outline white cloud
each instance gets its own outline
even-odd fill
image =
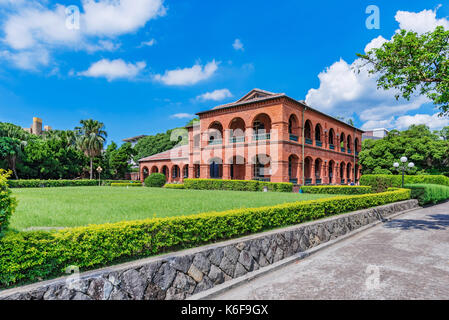
[[[429,31],[433,31],[437,26],[443,26],[447,30],[449,30],[449,21],[445,18],[437,19],[436,17],[437,9],[433,10],[424,10],[418,13],[405,11],[397,11],[395,18],[399,25],[400,29],[410,30],[419,33],[424,33]]]
[[[366,45],[364,50],[365,52],[366,53],[372,49],[375,48],[379,48],[386,42],[388,42],[389,41],[384,38],[385,37],[379,36],[378,37],[373,39]]]
[[[170,70],[165,71],[164,75],[158,74],[154,76],[154,79],[163,83],[167,85],[192,85],[209,78],[213,75],[218,68],[218,63],[213,60],[205,65],[204,67],[199,64],[195,64],[193,67],[189,68]]]
[[[393,116],[387,119],[381,120],[370,120],[363,124],[362,129],[364,130],[368,130],[376,128],[384,128],[393,129],[404,130],[408,128],[413,124],[417,125],[424,124],[428,126],[432,130],[438,130],[446,126],[449,126],[449,118],[445,117],[439,117],[438,113],[430,115],[431,114],[425,114],[405,115],[395,118]]]
[[[418,110],[422,105],[431,101],[423,96],[413,97],[408,101],[404,99],[396,100],[397,90],[393,89],[387,90],[377,89],[376,77],[368,73],[367,68],[361,68],[359,72],[355,72],[362,63],[359,58],[350,64],[340,59],[318,75],[320,82],[319,89],[310,89],[306,96],[306,102],[314,107],[335,115],[350,117],[355,113],[364,122],[362,129],[381,127],[393,128],[397,126],[403,128],[405,121],[428,119],[425,117],[417,115],[410,118],[406,114],[413,110]],[[398,11],[395,17],[401,28],[415,31],[420,33],[432,30],[438,25],[442,25],[449,29],[449,19],[436,19],[436,10],[424,10],[418,13]],[[381,46],[389,40],[379,36],[370,41],[365,47],[365,52]],[[442,120],[434,122],[440,124]]]
[[[85,31],[87,34],[103,36],[115,36],[133,32],[142,27],[150,20],[160,16],[165,15],[166,11],[162,0],[125,0],[115,1],[105,0],[101,1],[87,0],[83,0],[83,5],[84,13],[81,20],[82,28],[85,23]]]
[[[121,59],[117,59],[111,61],[107,59],[103,59],[91,65],[87,70],[83,72],[79,72],[78,75],[89,77],[103,77],[110,81],[117,79],[133,79],[146,67],[146,63],[143,61],[135,63],[127,63]]]
[[[80,16],[80,26],[79,30],[67,28],[66,23],[67,17],[66,12],[67,6],[58,4],[46,7],[47,2],[27,1],[14,2],[5,0],[1,0],[0,5],[8,5],[10,9],[2,17],[3,22],[0,27],[4,36],[2,40],[8,51],[15,50],[15,54],[32,54],[36,55],[39,51],[46,50],[49,54],[56,49],[84,50],[91,52],[100,50],[105,51],[112,51],[117,49],[120,45],[115,38],[121,35],[131,33],[143,27],[149,21],[165,14],[166,10],[162,0],[81,0],[82,6]],[[37,61],[34,68],[42,64]]]
[[[187,113],[176,113],[178,114],[174,114],[170,116],[171,118],[182,119],[188,119],[186,118],[190,119],[195,117],[195,115]]]
[[[140,42],[142,43],[139,45],[139,47],[152,46],[156,43],[156,40],[154,39],[150,39],[152,40]]]
[[[238,51],[239,50],[243,51],[244,49],[243,43],[242,43],[240,39],[235,39],[235,40],[232,46],[233,46],[234,49]]]
[[[227,89],[226,88],[224,89],[218,89],[211,92],[207,92],[196,97],[197,100],[208,101],[206,100],[219,101],[233,96],[231,92]]]
[[[37,71],[39,66],[46,66],[49,64],[50,60],[49,54],[47,50],[41,48],[39,49],[27,51],[13,52],[5,50],[6,51],[0,51],[0,57],[1,57],[15,65],[18,68],[30,71]]]

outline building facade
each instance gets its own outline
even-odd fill
[[[29,133],[31,133],[37,135],[42,135],[43,132],[52,130],[53,129],[49,126],[44,126],[44,131],[42,128],[42,119],[37,117],[33,117],[33,122],[30,128],[22,128]]]
[[[148,157],[139,160],[140,174],[142,181],[152,172],[160,172],[166,175],[168,182],[181,182],[186,178],[202,178],[252,180],[259,180],[275,182],[291,182],[295,184],[347,184],[358,181],[361,168],[358,163],[358,154],[360,150],[363,131],[314,109],[303,102],[291,98],[284,94],[278,94],[258,89],[254,89],[236,102],[218,106],[210,110],[198,113],[199,122],[186,128],[186,132],[178,133],[183,139],[179,146],[165,152]]]

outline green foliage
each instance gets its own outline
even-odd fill
[[[179,184],[181,183],[175,184],[177,183],[174,183],[170,184],[166,184],[165,183],[164,188],[171,189],[185,189],[185,188],[184,184]]]
[[[26,180],[8,180],[8,184],[10,188],[32,188],[55,187],[64,187],[87,186],[98,186],[99,182],[96,180],[90,180],[85,179],[79,180],[47,180],[31,179]],[[140,186],[140,181],[118,180],[101,180],[101,186],[110,186],[114,183],[126,183],[139,184]]]
[[[402,175],[363,175],[360,179],[360,184],[362,185],[371,186],[374,192],[381,192],[385,190],[390,187],[401,187],[402,183]],[[404,180],[404,184],[435,184],[449,186],[449,178],[442,175],[405,175]]]
[[[0,235],[2,235],[9,222],[9,219],[14,212],[17,205],[17,201],[12,195],[7,183],[10,172],[6,172],[6,171],[0,168]]]
[[[394,35],[391,41],[387,41],[379,48],[374,48],[364,55],[358,54],[361,59],[366,61],[371,66],[370,73],[379,75],[377,82],[379,88],[387,89],[395,88],[401,93],[397,95],[396,98],[402,97],[408,100],[415,92],[425,96],[433,101],[434,105],[440,108],[442,114],[449,113],[449,31],[445,31],[444,27],[438,25],[434,31],[421,34],[411,31],[401,30]]]
[[[403,131],[391,130],[387,137],[377,140],[366,139],[362,143],[362,149],[359,155],[359,159],[362,169],[362,174],[387,174],[398,173],[398,170],[393,167],[393,163],[398,161],[403,155],[416,165],[412,170],[408,171],[409,174],[420,173],[439,174],[448,172],[449,162],[449,141],[442,140],[439,134],[432,133],[426,125],[411,125],[408,130]]]
[[[173,129],[166,131],[166,133],[159,133],[155,135],[145,137],[139,140],[134,147],[135,152],[134,161],[137,163],[138,160],[155,154],[169,150],[179,144],[187,144],[189,140],[185,139],[181,139],[172,137],[173,131],[179,129]]]
[[[344,186],[346,185],[338,186],[333,186],[329,185],[329,186],[324,185],[322,186],[302,186],[301,189],[304,193],[323,194],[346,194],[344,195],[351,194],[367,194],[372,192],[371,186]]]
[[[264,187],[267,187],[269,191],[284,192],[292,192],[293,187],[293,183],[281,183],[265,182],[253,180],[234,180],[212,179],[185,179],[184,184],[186,189],[211,190],[222,190],[245,191],[263,191]]]
[[[4,137],[0,136],[0,159],[3,159],[7,161],[9,169],[13,170],[12,171],[17,179],[16,165],[17,159],[21,154],[23,145],[19,139],[15,138],[8,137]]]
[[[0,122],[0,137],[6,137],[18,139],[22,141],[25,141],[32,137],[32,135],[24,130],[19,126],[10,123],[6,123]]]
[[[160,173],[152,173],[151,175],[147,177],[144,181],[145,186],[148,187],[162,187],[165,185],[166,181],[166,177],[164,174]]]
[[[110,186],[113,187],[142,187],[142,184],[138,183],[111,183]]]
[[[442,201],[449,199],[449,187],[441,185],[433,184],[407,184],[403,187],[411,189],[411,197],[418,200],[419,204],[422,205],[428,204],[430,203],[435,204]]]
[[[90,179],[93,179],[93,158],[101,153],[104,144],[106,140],[107,134],[104,128],[104,124],[96,120],[89,119],[80,121],[81,127],[76,127],[75,129],[77,133],[76,144],[78,148],[84,152],[86,156],[90,158]]]
[[[148,219],[65,229],[53,232],[31,232],[7,233],[0,241],[0,288],[62,274],[68,265],[77,265],[82,271],[122,261],[159,254],[164,252],[197,246],[203,244],[237,237],[266,230],[300,223],[342,213],[409,199],[410,189],[401,189],[394,191],[374,194],[342,196],[326,199],[289,203],[273,206],[257,208],[228,210],[223,212],[214,212],[178,217]]]
[[[115,178],[123,178],[128,171],[130,166],[129,162],[134,154],[135,155],[136,151],[132,148],[131,143],[125,143],[118,149],[111,152],[109,160],[109,166],[112,171]]]

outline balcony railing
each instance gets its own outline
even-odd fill
[[[308,138],[305,138],[305,143],[308,144],[312,145],[313,144],[313,140]]]
[[[259,134],[253,135],[253,140],[257,141],[264,140],[270,140],[271,136],[270,137],[270,133],[266,133],[262,134]]]
[[[343,147],[341,147],[341,152],[345,152],[345,148]]]
[[[297,184],[298,183],[298,179],[296,178],[290,178],[289,182],[290,180],[290,183]]]
[[[353,153],[352,152],[351,149],[348,149],[347,152],[349,154]]]
[[[345,184],[345,179],[341,179],[341,184]]]
[[[332,144],[330,144],[329,147],[329,149],[334,150],[335,148],[336,147]]]
[[[209,145],[221,145],[222,143],[222,139],[216,139],[212,140],[209,140]]]
[[[318,179],[317,177],[316,182],[317,186],[318,184],[322,184],[322,179]]]
[[[233,136],[235,137],[230,137],[229,140],[230,143],[234,143],[245,142],[245,137],[243,136]]]
[[[298,136],[296,135],[290,134],[289,137],[290,140],[295,141],[297,142],[298,140]]]
[[[305,183],[306,185],[310,185],[312,183],[312,179],[305,179]]]
[[[355,154],[357,157],[359,154],[359,152],[356,151]]]
[[[316,146],[322,147],[322,142],[317,140],[316,141]]]

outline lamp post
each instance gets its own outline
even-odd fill
[[[402,189],[404,186],[404,176],[405,170],[410,169],[414,167],[414,163],[413,162],[409,162],[406,166],[406,162],[408,161],[407,157],[404,156],[400,158],[401,164],[397,162],[396,162],[392,165],[397,169],[402,171]]]
[[[101,186],[101,173],[103,169],[102,169],[100,165],[99,167],[97,167],[96,171],[98,172],[99,176],[99,186]]]

